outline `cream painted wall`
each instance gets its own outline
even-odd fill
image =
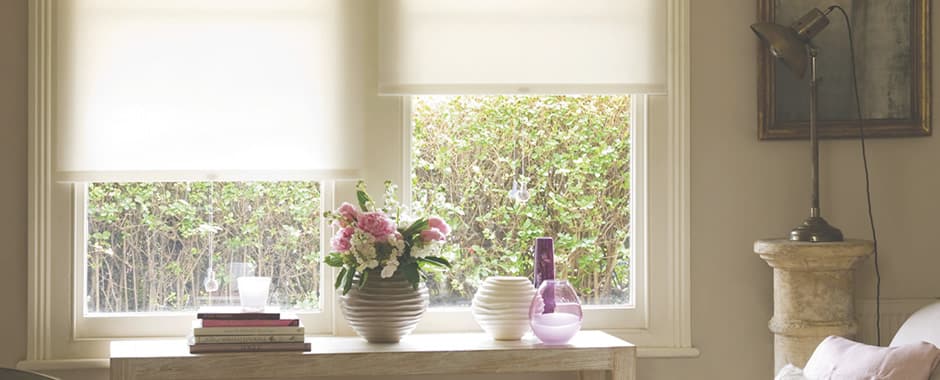
[[[756,138],[756,58],[757,40],[747,28],[756,18],[756,0],[696,0],[691,2],[692,26],[692,273],[693,343],[703,354],[697,359],[640,360],[639,379],[747,379],[772,378],[772,337],[765,326],[772,313],[772,272],[751,250],[755,238],[782,236],[807,214],[809,171],[807,142],[759,142]],[[940,141],[936,137],[869,140],[874,210],[879,229],[884,298],[940,297],[940,277],[935,273],[940,264],[940,168]],[[853,140],[825,141],[822,146],[822,204],[824,216],[851,238],[869,237],[865,202],[864,183],[858,142]],[[871,259],[857,273],[857,295],[864,299],[874,298],[874,279]],[[937,50],[937,34],[933,34],[935,54]],[[939,21],[934,11],[933,24]]]
[[[692,5],[692,288],[693,343],[703,354],[695,359],[640,359],[639,379],[770,379],[773,365],[772,338],[765,325],[772,314],[771,270],[751,252],[753,239],[782,235],[806,215],[808,172],[806,142],[759,142],[756,138],[756,39],[747,29],[756,16],[756,0],[693,0]],[[875,140],[869,143],[876,217],[879,223],[882,251],[883,295],[887,297],[940,297],[940,276],[934,274],[940,263],[940,168],[940,141],[935,137],[911,139]],[[0,170],[5,180],[0,183],[0,241],[7,242],[0,269],[0,295],[11,311],[0,314],[0,365],[12,365],[25,356],[26,180],[25,76],[26,0],[0,1],[0,141]],[[867,237],[862,176],[857,143],[849,140],[823,143],[823,206],[825,216],[850,237]],[[395,103],[376,99],[385,116],[371,115],[363,121],[372,124],[394,124]],[[859,270],[858,288],[861,298],[872,298],[873,277],[869,263]],[[398,134],[388,130],[372,142],[388,142]],[[388,167],[366,175],[374,178],[401,168]]]
[[[26,254],[27,152],[27,0],[5,0],[0,2],[0,179],[0,243],[0,300],[3,310],[0,314],[0,366],[11,366],[26,356],[26,276],[27,258]]]

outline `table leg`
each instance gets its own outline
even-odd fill
[[[612,360],[613,359],[611,375],[612,380],[636,380],[636,357],[623,350],[615,350]]]
[[[579,371],[579,380],[606,380],[610,379],[610,371],[602,370],[588,370],[584,371]]]

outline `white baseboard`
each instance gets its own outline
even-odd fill
[[[898,298],[888,299],[882,298],[880,307],[881,345],[887,346],[898,330],[911,314],[928,304],[938,301],[938,298]],[[858,340],[864,343],[873,345],[877,343],[875,329],[875,316],[876,304],[874,299],[865,299],[856,301],[856,312],[859,324]]]

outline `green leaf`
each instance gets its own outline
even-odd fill
[[[371,199],[368,194],[363,191],[357,191],[357,199],[362,212],[369,212],[369,208],[368,205],[371,201]]]
[[[402,266],[402,272],[405,276],[407,280],[411,283],[414,289],[417,289],[420,281],[420,276],[418,270],[418,263],[410,263]]]
[[[426,266],[422,266],[425,267],[430,266],[439,269],[450,269],[450,264],[446,260],[434,257],[428,257],[424,258],[418,258],[417,261],[421,264],[429,264]]]
[[[365,189],[365,185],[363,181],[359,181],[357,184],[356,189],[357,200],[362,211],[363,212],[370,212],[370,205],[374,205],[374,202]]]
[[[360,277],[360,281],[357,287],[361,289],[367,282],[369,277],[369,272],[367,271],[363,271]]]
[[[336,279],[334,286],[335,289],[339,289],[340,287],[343,283],[347,269],[346,267],[343,267],[340,271]]]
[[[348,293],[352,286],[354,277],[356,270],[350,268],[347,272],[345,276],[345,282],[343,286],[343,290],[342,294],[344,295]]]
[[[338,253],[332,253],[324,258],[324,262],[328,265],[332,267],[342,267],[344,263],[343,262],[342,254]]]
[[[429,228],[429,224],[427,218],[421,218],[416,220],[413,224],[403,231],[402,234],[405,237],[410,237],[420,232]]]

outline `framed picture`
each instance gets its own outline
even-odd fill
[[[857,75],[862,118],[866,137],[930,136],[931,132],[930,43],[929,0],[758,0],[760,22],[772,22],[787,26],[814,7],[825,11],[829,5],[838,4],[846,10],[851,21],[854,35]],[[830,25],[812,40],[818,51],[817,65],[818,91],[818,127],[820,138],[853,138],[859,135],[855,96],[852,83],[852,60],[846,23],[838,10],[829,14]],[[764,44],[760,43],[759,55],[758,108],[759,140],[808,138],[810,101],[809,82],[811,75],[808,69],[804,78],[800,78],[775,59]]]

